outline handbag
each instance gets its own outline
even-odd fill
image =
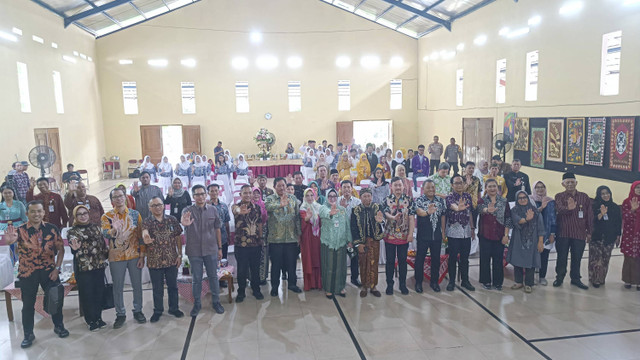
[[[111,309],[115,307],[113,295],[113,284],[107,282],[106,276],[105,275],[105,280],[103,293],[102,300],[102,309],[104,310]]]
[[[57,314],[62,311],[64,295],[64,286],[58,282],[50,287],[45,293],[44,302],[44,310],[49,314],[53,316]]]

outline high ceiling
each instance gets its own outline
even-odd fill
[[[454,21],[495,1],[496,0],[320,0],[354,14],[392,29],[414,38],[419,38],[439,28],[445,28],[451,31],[451,26]]]
[[[201,0],[74,0],[31,0],[34,2],[53,12],[63,18],[65,27],[72,24],[88,32],[98,38],[129,27],[194,3]]]

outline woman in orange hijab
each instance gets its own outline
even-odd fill
[[[368,179],[371,175],[371,171],[369,162],[365,153],[364,153],[360,155],[360,157],[359,161],[357,164],[356,169],[357,167],[357,172],[356,185],[360,185],[361,181],[365,179]]]

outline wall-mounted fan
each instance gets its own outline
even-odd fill
[[[497,133],[493,138],[493,147],[494,151],[501,155],[503,163],[506,159],[506,153],[510,151],[513,145],[513,141],[510,136],[503,133]]]
[[[56,160],[56,155],[53,149],[44,145],[40,145],[33,148],[29,153],[29,162],[35,167],[40,168],[41,172],[41,177],[45,177],[45,170],[50,168],[54,164]]]

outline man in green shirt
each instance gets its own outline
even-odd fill
[[[445,162],[439,164],[438,172],[428,178],[434,182],[436,189],[436,195],[444,199],[451,193],[451,179],[448,174],[450,169],[450,165]]]

